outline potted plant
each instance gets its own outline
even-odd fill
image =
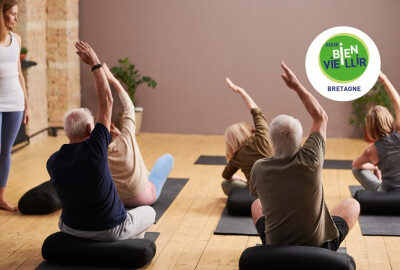
[[[373,142],[373,140],[369,138],[365,130],[365,121],[366,115],[370,107],[376,105],[380,105],[386,107],[394,116],[394,111],[392,103],[390,98],[384,88],[383,84],[378,80],[369,93],[368,93],[352,102],[352,112],[353,116],[349,120],[349,124],[350,124],[358,128],[363,128],[366,141]]]
[[[25,60],[26,56],[28,51],[26,47],[22,47],[20,53],[20,60],[21,62]]]
[[[156,81],[154,81],[151,77],[145,76],[140,75],[138,70],[136,68],[130,61],[128,57],[124,58],[117,61],[121,64],[118,66],[112,67],[111,71],[118,80],[125,86],[128,93],[132,101],[135,106],[136,130],[136,134],[139,134],[142,119],[143,107],[136,107],[135,100],[135,94],[138,87],[140,84],[145,83],[150,87],[154,89],[157,85]]]

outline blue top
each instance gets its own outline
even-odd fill
[[[382,175],[382,187],[383,191],[388,191],[396,189],[400,189],[400,136],[399,132],[395,131],[375,142],[374,144],[378,154],[379,160],[377,165],[381,171]]]
[[[62,209],[61,220],[69,227],[77,230],[92,231],[101,231],[110,229],[122,223],[126,218],[126,211],[118,195],[109,170],[107,154],[108,145],[111,140],[111,135],[104,125],[97,123],[91,134],[89,139],[79,143],[65,144],[56,152],[51,156],[47,162],[47,169],[51,178],[51,182],[54,186],[61,202]]]

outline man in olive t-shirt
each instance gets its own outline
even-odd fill
[[[301,148],[302,128],[300,122],[291,116],[281,115],[275,118],[270,124],[270,138],[274,153],[273,157],[259,160],[255,163],[252,170],[249,184],[251,193],[259,198],[252,205],[253,220],[264,244],[273,245],[300,245],[321,247],[333,250],[337,250],[349,231],[355,223],[360,211],[358,202],[350,198],[343,201],[330,212],[325,203],[321,177],[325,151],[326,131],[328,117],[316,99],[300,84],[292,71],[282,62],[282,67],[285,72],[282,76],[287,86],[296,92],[310,115],[313,121],[309,137]]]

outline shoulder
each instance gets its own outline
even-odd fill
[[[12,34],[16,39],[20,47],[21,47],[21,36],[16,33],[12,32]]]
[[[101,123],[96,123],[94,128],[93,129],[92,133],[94,132],[99,133],[103,133],[110,134],[109,130]]]
[[[104,125],[100,123],[96,123],[96,124],[90,136],[89,141],[93,142],[96,141],[100,141],[104,142],[108,147],[108,145],[111,141],[111,136],[109,131]]]
[[[267,166],[269,165],[267,164],[271,164],[271,161],[272,163],[274,159],[270,158],[263,158],[258,160],[254,163],[253,168],[253,170],[259,170],[257,169],[263,168]]]
[[[54,162],[56,162],[56,161],[59,151],[58,151],[54,153],[49,157],[49,159],[47,161],[47,167],[48,169],[52,169]]]
[[[365,148],[364,153],[365,155],[369,157],[376,153],[377,151],[376,146],[375,148],[375,143],[374,143],[372,144],[371,144]]]

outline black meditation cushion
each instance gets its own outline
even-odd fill
[[[95,241],[76,237],[62,232],[57,232],[47,237],[44,242],[42,248],[42,257],[50,262],[60,265],[91,265],[121,267],[128,267],[136,269],[145,265],[150,262],[155,255],[156,251],[155,243],[147,239],[131,239],[108,242]]]
[[[396,191],[382,192],[374,191],[360,190],[355,193],[354,197],[360,204],[361,214],[366,215],[400,215],[400,191]]]
[[[24,214],[46,214],[51,213],[60,209],[61,209],[61,203],[55,189],[50,181],[46,181],[38,186],[26,192],[21,198],[18,203],[18,207],[20,212]]]
[[[247,248],[241,255],[239,262],[239,270],[255,270],[259,269],[266,270],[271,269],[278,270],[276,269],[317,270],[352,270],[356,269],[355,262],[351,256],[322,248],[303,246],[271,246],[264,245]]]
[[[257,197],[251,196],[248,188],[244,188],[236,187],[231,190],[231,191],[228,197],[227,204],[227,210],[230,215],[237,216],[251,216],[251,206],[253,202],[257,199]]]

